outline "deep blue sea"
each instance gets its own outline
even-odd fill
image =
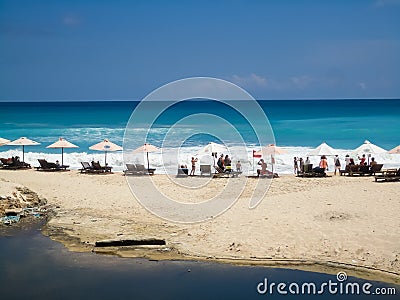
[[[277,167],[282,173],[287,173],[293,156],[305,156],[308,151],[324,142],[336,149],[340,149],[342,155],[359,146],[367,139],[384,149],[388,150],[400,144],[400,100],[362,100],[313,100],[257,101],[270,121],[277,146],[285,147],[289,154],[278,158]],[[103,160],[102,154],[87,149],[92,145],[106,138],[117,144],[122,145],[126,125],[132,113],[139,102],[121,101],[99,101],[75,102],[0,102],[0,137],[12,140],[25,136],[42,144],[26,147],[25,156],[27,161],[37,165],[36,159],[44,157],[54,161],[61,150],[44,148],[62,137],[79,146],[79,149],[67,149],[65,159],[72,167],[79,167],[82,160]],[[257,141],[243,118],[228,107],[214,101],[186,101],[175,106],[160,116],[146,140],[157,146],[162,146],[163,139],[170,126],[186,116],[198,113],[214,114],[228,121],[239,131],[249,151],[257,147]],[[184,141],[177,141],[176,145],[185,147],[185,152],[180,159],[184,162],[195,152],[210,141],[219,142],[206,134],[194,136]],[[107,160],[118,169],[122,169],[124,164],[121,153],[110,153]],[[18,155],[20,147],[5,146],[0,147],[0,157]],[[178,140],[181,129],[183,138],[189,136],[191,128],[183,126],[177,128]],[[153,164],[157,167],[164,163],[155,153],[151,158]],[[392,156],[381,157],[392,165],[397,163],[397,159]],[[227,147],[238,142],[228,136]],[[205,119],[203,124],[196,124],[205,128],[211,125]],[[137,128],[137,135],[143,135],[141,128]],[[246,161],[246,157],[241,157],[241,161]],[[175,171],[175,165],[169,167]],[[222,126],[221,131],[226,129]]]

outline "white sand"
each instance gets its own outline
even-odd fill
[[[13,184],[21,184],[43,196],[55,207],[56,215],[49,221],[49,227],[60,230],[69,236],[79,238],[85,249],[93,248],[95,242],[102,239],[161,238],[167,240],[167,246],[175,249],[179,253],[191,256],[268,261],[291,260],[326,263],[333,262],[383,270],[391,272],[397,277],[400,272],[400,182],[386,183],[375,183],[373,177],[362,177],[298,178],[288,175],[274,180],[268,194],[257,208],[252,210],[248,208],[249,198],[245,195],[228,211],[213,220],[192,225],[172,223],[154,216],[141,206],[131,193],[124,177],[120,173],[109,175],[86,175],[73,171],[62,173],[48,173],[31,170],[21,171],[0,170],[0,195]],[[161,184],[167,193],[176,193],[176,186],[169,185],[165,175],[155,175],[155,180]],[[212,194],[229,179],[214,179],[203,192]]]

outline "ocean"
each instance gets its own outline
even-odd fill
[[[288,154],[276,155],[275,171],[282,174],[292,173],[293,156],[305,158],[308,152],[324,141],[336,149],[341,159],[347,154],[367,140],[387,150],[400,144],[400,99],[358,99],[356,100],[278,100],[258,101],[259,105],[267,116],[272,128],[275,140],[270,140],[286,150]],[[104,162],[104,153],[88,150],[90,146],[106,138],[119,145],[123,145],[125,128],[129,119],[139,102],[135,101],[72,101],[70,102],[0,102],[0,137],[12,140],[25,136],[42,144],[35,146],[25,146],[25,160],[34,166],[38,165],[37,159],[44,158],[50,161],[61,160],[60,149],[46,149],[61,136],[80,147],[75,149],[64,149],[64,162],[74,169],[81,168],[80,162],[93,160]],[[240,160],[245,171],[253,172],[254,168],[251,150],[259,150],[260,146],[250,126],[259,120],[247,120],[227,106],[215,101],[199,100],[182,102],[161,114],[148,134],[145,129],[148,124],[138,124],[129,138],[131,140],[140,140],[147,134],[146,141],[163,148],[164,154],[156,152],[149,154],[150,165],[158,169],[156,173],[176,173],[177,164],[189,164],[191,157],[210,141],[221,142],[221,138],[209,132],[219,132],[234,161]],[[219,124],[208,119],[196,118],[196,124],[180,124],[171,130],[170,126],[189,116],[196,114],[209,114],[218,116],[223,122]],[[121,152],[107,153],[107,162],[116,171],[122,171],[124,167],[124,159]],[[400,155],[379,154],[375,159],[380,163],[384,163],[384,167],[400,167]],[[9,146],[0,146],[0,157],[21,156],[21,147]],[[236,154],[234,149],[244,144],[248,155]],[[141,153],[132,159],[137,163],[144,163],[145,159]],[[201,162],[210,164],[210,157],[203,157]],[[165,144],[165,139],[169,134],[174,139]],[[311,162],[318,163],[319,157],[311,157]],[[232,126],[220,126],[228,121]],[[143,111],[141,116],[145,117],[147,111]],[[199,128],[205,133],[199,134]],[[156,101],[153,109],[157,109]]]

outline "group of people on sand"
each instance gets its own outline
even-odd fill
[[[308,156],[305,161],[301,158],[294,157],[294,174],[298,174],[300,172],[304,172],[305,166],[311,164]],[[326,156],[322,155],[318,166],[312,169],[313,172],[323,173],[329,169],[328,162]],[[338,171],[340,171],[342,165],[338,155],[335,155],[333,159],[334,169],[334,175],[336,175]],[[348,166],[355,165],[355,162],[353,158],[352,159],[348,153],[345,157],[345,165],[347,169]],[[363,166],[367,166],[368,164],[366,161],[366,156],[364,153],[362,156],[358,156],[359,161],[359,165]],[[372,166],[378,164],[373,156],[369,165]]]
[[[294,173],[295,175],[299,173],[304,171],[304,166],[307,165],[311,164],[308,156],[305,161],[300,157],[301,158],[294,157]]]
[[[232,162],[231,158],[227,155],[221,154],[217,161],[217,166],[220,170],[220,172],[231,172],[232,170]],[[197,158],[193,157],[191,159],[191,170],[189,174],[189,176],[194,176],[195,174],[196,168],[196,164],[198,160]],[[241,172],[241,168],[242,168],[240,160],[236,162],[236,171]]]
[[[216,166],[219,170],[217,171],[222,172],[231,172],[233,171],[232,164],[232,159],[227,155],[221,154],[218,159],[216,165]],[[267,169],[267,163],[263,160],[265,159],[260,159],[261,160],[257,163],[260,167],[261,168],[257,169],[257,176],[269,176],[279,177],[277,173],[274,173],[268,170]],[[191,165],[192,167],[189,176],[194,176],[198,159],[192,156],[191,161]],[[242,167],[241,162],[239,159],[236,163],[236,172],[242,172]],[[186,169],[186,165],[182,165],[181,168],[185,167]]]

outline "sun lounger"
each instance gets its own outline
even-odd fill
[[[314,174],[312,170],[313,168],[313,164],[308,164],[303,166],[303,170],[302,172],[298,172],[297,176],[300,177],[314,177]]]
[[[313,169],[313,164],[307,164],[309,165],[304,165],[304,172],[300,172],[296,175],[299,177],[305,177],[309,178],[318,177],[328,177],[324,169],[314,168]]]
[[[382,170],[383,164],[377,164],[373,165],[370,169],[370,175],[374,175],[374,176],[378,174],[378,173],[382,175],[383,175],[383,171]]]
[[[211,169],[211,165],[200,165],[200,175],[203,176],[211,176],[212,174]]]
[[[156,169],[154,168],[152,168],[146,169],[144,165],[142,164],[136,164],[136,168],[138,172],[143,172],[145,174],[154,175],[154,173]]]
[[[214,166],[215,171],[216,171],[213,175],[214,178],[229,177],[238,177],[242,172],[230,170],[223,170],[218,166]]]
[[[358,175],[359,176],[372,175],[376,175],[376,173],[382,173],[381,168],[382,170],[383,164],[377,164],[373,166],[372,167],[364,165],[351,165],[346,167],[346,170],[340,170],[339,172],[341,176],[343,175],[354,176]]]
[[[113,167],[107,166],[101,166],[99,162],[92,162],[92,166],[93,170],[99,171],[101,173],[100,171],[105,172],[111,172],[112,168]]]
[[[352,165],[348,165],[345,170],[340,170],[339,172],[341,176],[348,175],[346,176],[364,175],[369,173],[369,166]]]
[[[88,173],[92,172],[93,169],[89,162],[81,162],[82,168],[83,169],[79,169],[81,173]]]
[[[136,166],[135,164],[126,164],[127,170],[124,170],[124,175],[144,175],[146,173],[143,165],[143,170],[139,171]]]
[[[81,174],[82,173],[97,174],[101,174],[106,173],[110,174],[111,172],[112,167],[103,167],[98,163],[93,163],[92,165],[88,162],[81,162],[82,166],[82,169],[80,169]]]
[[[67,170],[69,166],[67,165],[57,165],[56,163],[48,162],[44,159],[38,159],[38,161],[40,165],[39,167],[36,167],[37,171],[69,171]]]
[[[18,169],[27,169],[31,168],[30,164],[14,159],[14,160],[11,158],[4,159],[6,158],[1,158],[2,168],[5,169],[17,170]]]
[[[184,177],[188,176],[189,172],[188,174],[189,171],[188,168],[178,168],[178,171],[177,176],[180,177]]]
[[[380,175],[376,175],[375,178],[375,182],[377,182],[381,180],[384,181],[400,181],[400,168],[398,169],[389,169],[382,171],[382,174]]]

